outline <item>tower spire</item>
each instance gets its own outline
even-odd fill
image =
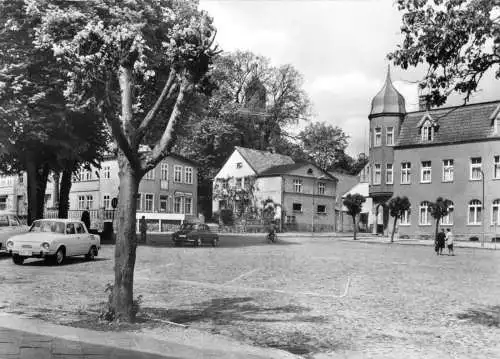
[[[390,83],[392,82],[391,78],[390,69],[390,63],[389,65],[388,63],[387,68],[386,83]]]

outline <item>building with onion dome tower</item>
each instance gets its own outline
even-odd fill
[[[369,187],[369,194],[373,201],[373,211],[375,222],[373,226],[372,233],[386,234],[389,217],[388,209],[386,203],[393,196],[394,172],[394,146],[406,113],[404,97],[396,90],[391,80],[390,73],[390,69],[388,68],[385,84],[372,100],[370,115],[368,117],[370,121],[370,138],[369,161],[372,174],[372,180]]]

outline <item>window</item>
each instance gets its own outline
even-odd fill
[[[497,134],[500,132],[500,115],[498,116],[494,119],[493,125],[494,129],[494,133]]]
[[[82,225],[80,224],[82,223],[75,223],[74,225],[75,231],[77,234],[81,234],[85,233],[85,231]]]
[[[23,174],[19,174],[18,177],[18,181],[20,184],[24,183],[24,176]]]
[[[494,161],[493,178],[496,179],[500,179],[500,157],[499,155],[495,155],[494,157]]]
[[[452,182],[454,178],[454,160],[450,159],[446,160],[443,160],[443,182]]]
[[[180,197],[176,196],[175,198],[174,196],[174,213],[181,213],[182,199],[182,197]]]
[[[88,209],[92,209],[93,207],[93,196],[91,195],[87,195],[86,198],[86,208]]]
[[[431,161],[422,161],[421,164],[421,183],[431,183],[431,171],[432,173],[431,165]]]
[[[313,171],[310,167],[307,171],[308,176],[309,175],[312,175],[313,173]]]
[[[481,174],[482,161],[481,157],[473,157],[475,158],[471,158],[470,167],[470,180],[480,180],[482,179]]]
[[[136,209],[137,211],[141,211],[142,209],[142,193],[138,193],[136,199]]]
[[[374,137],[374,147],[381,146],[381,139],[382,137],[381,128],[375,128]]]
[[[318,194],[320,195],[324,195],[325,193],[325,187],[326,187],[324,182],[319,182],[318,185]]]
[[[302,204],[300,203],[293,203],[293,212],[302,212]]]
[[[242,185],[243,181],[242,183],[242,178],[236,178],[235,184],[236,188],[240,188],[244,187]]]
[[[242,162],[237,162],[236,165],[237,170],[238,169],[242,168]]]
[[[185,197],[184,200],[184,213],[187,214],[192,214],[192,198],[190,197]]]
[[[432,125],[431,125],[429,121],[426,121],[424,125],[422,126],[421,131],[421,140],[426,142],[434,140],[433,139],[434,129]]]
[[[160,195],[160,212],[167,212],[168,196],[166,195]]]
[[[5,210],[6,208],[7,200],[7,196],[0,196],[0,210]]]
[[[155,178],[154,173],[155,169],[154,168],[152,169],[145,174],[144,179],[149,180],[154,180]]]
[[[373,132],[370,128],[369,133],[369,148],[372,148],[372,143],[373,141],[372,140]]]
[[[8,217],[9,216],[4,215],[0,216],[0,227],[7,227],[9,226],[9,222]]]
[[[394,144],[394,128],[392,127],[388,127],[386,130],[386,145],[390,145],[389,146]]]
[[[168,164],[166,163],[162,163],[161,166],[160,175],[160,179],[165,181],[168,180]]]
[[[409,162],[403,162],[401,165],[401,184],[410,184],[411,182],[411,163]]]
[[[422,225],[430,225],[430,219],[429,202],[425,201],[423,203],[422,201],[420,205],[419,218],[419,224]]]
[[[374,177],[373,184],[376,185],[381,184],[381,165],[379,164],[375,164],[374,167]]]
[[[393,164],[386,164],[386,184],[393,184]]]
[[[296,217],[294,216],[286,216],[286,224],[295,224],[296,220]]]
[[[103,198],[103,205],[104,209],[109,209],[110,207],[110,196],[108,195],[104,195]]]
[[[328,213],[326,211],[326,206],[324,205],[318,205],[317,208],[317,213],[320,214],[324,214]]]
[[[468,209],[469,214],[468,217],[468,224],[471,225],[477,225],[482,223],[482,205],[481,201],[477,200],[472,200],[469,202]]]
[[[441,224],[444,225],[453,225],[454,206],[453,202],[451,202],[448,208],[448,214],[445,216],[441,218]]]
[[[81,169],[80,172],[80,181],[88,181],[92,180],[92,172],[89,170],[85,169]]]
[[[500,225],[500,199],[497,199],[493,201],[492,208],[492,217],[491,224],[494,225]]]
[[[185,175],[184,179],[186,184],[193,184],[193,168],[191,167],[185,167],[184,175]]]
[[[410,225],[410,214],[408,210],[404,211],[402,216],[400,220],[400,225]]]
[[[145,194],[145,200],[144,207],[144,211],[152,212],[154,209],[154,195],[152,194]]]
[[[294,192],[300,193],[301,191],[302,193],[302,180],[300,179],[295,179],[293,180]]]
[[[85,209],[85,196],[81,195],[79,195],[78,198],[78,209]]]
[[[182,183],[182,166],[176,165],[174,167],[174,182],[180,183],[181,181]]]
[[[102,175],[104,179],[110,179],[110,166],[103,166],[102,171]]]

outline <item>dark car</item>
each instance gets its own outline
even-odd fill
[[[182,225],[179,231],[175,232],[172,236],[175,246],[179,246],[183,244],[192,244],[195,246],[201,246],[204,244],[209,244],[214,247],[218,246],[219,242],[219,238],[218,234],[211,231],[209,227],[205,224],[197,224],[187,223]]]

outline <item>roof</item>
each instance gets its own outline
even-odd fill
[[[342,193],[342,198],[346,197],[349,194],[353,194],[357,193],[360,194],[365,197],[369,197],[369,183],[365,182],[363,183],[359,183],[354,186],[349,190],[343,194]]]
[[[354,176],[346,174],[340,172],[336,172],[330,171],[329,174],[337,178],[338,180],[337,186],[337,190],[336,192],[341,196],[342,196],[352,188],[357,185],[360,181],[360,180],[359,176]]]
[[[198,163],[185,157],[175,153],[170,153],[162,160],[164,160],[169,157],[174,158],[179,160],[190,164],[194,166],[194,167],[198,167],[199,165]],[[114,160],[118,159],[116,154],[109,153],[111,154],[106,154],[103,159],[103,161],[106,160]],[[148,152],[146,151],[139,151],[142,153]]]
[[[288,156],[280,154],[264,151],[257,150],[236,146],[235,148],[241,155],[253,170],[259,175],[263,172],[272,167],[282,165],[291,164],[295,164],[292,158]]]
[[[337,178],[331,174],[327,172],[322,170],[317,166],[311,163],[305,162],[296,162],[298,163],[289,164],[274,166],[264,171],[259,174],[260,177],[277,176],[283,175],[300,168],[307,166],[313,166],[322,172],[333,180],[337,180]]]
[[[500,139],[500,134],[493,133],[492,120],[492,116],[500,105],[500,100],[497,101],[471,104],[464,106],[460,106],[413,112],[406,115],[401,127],[396,146],[423,146],[447,144],[486,140],[484,139],[496,138]],[[427,116],[431,117],[436,127],[432,141],[422,141],[419,131],[422,124],[422,119]]]
[[[403,96],[397,91],[392,82],[390,75],[390,68],[388,68],[385,84],[382,88],[372,100],[370,116],[371,117],[378,115],[387,114],[402,114],[406,113],[405,104],[405,100]]]

